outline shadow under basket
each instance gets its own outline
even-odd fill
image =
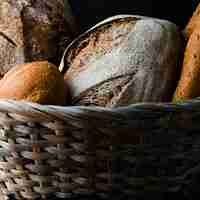
[[[75,195],[87,195],[94,194],[103,198],[113,196],[117,199],[141,198],[158,197],[168,194],[183,193],[186,197],[192,190],[198,192],[198,179],[200,175],[200,98],[176,104],[145,103],[137,104],[126,107],[111,109],[97,107],[71,106],[67,107],[42,105],[20,101],[0,100],[0,200],[7,200],[9,195],[14,195],[17,200],[36,199],[47,199],[53,195],[61,199]]]

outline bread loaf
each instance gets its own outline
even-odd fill
[[[185,30],[184,31],[186,39],[188,39],[191,35],[197,26],[200,26],[200,2],[197,7],[189,21],[187,25],[186,26]]]
[[[178,62],[179,57],[181,53],[182,44],[180,34],[176,26],[172,23],[167,21],[138,16],[131,16],[123,15],[110,18],[100,23],[82,35],[71,44],[66,50],[64,54],[63,59],[60,65],[60,69],[65,73],[65,79],[70,88],[74,105],[93,105],[110,107],[123,106],[138,102],[165,102],[171,100],[176,85]]]
[[[61,105],[65,105],[69,96],[66,86],[64,83],[64,78],[56,66],[46,61],[41,61],[39,62],[34,62],[23,64],[19,64],[14,67],[6,73],[0,81],[0,98],[18,100],[23,100],[43,104]]]
[[[199,86],[200,82],[200,26],[197,26],[192,33],[188,41],[185,51],[184,55],[184,59],[182,69],[181,76],[173,98],[174,103],[175,102],[183,100],[192,99],[192,98],[200,96],[200,90]]]
[[[0,0],[0,74],[4,74],[11,68],[17,64],[34,61],[43,60],[48,60],[53,63],[57,65],[60,60],[61,56],[64,49],[69,42],[71,42],[71,30],[72,24],[68,24],[67,17],[72,14],[70,13],[64,17],[65,10],[64,9],[64,0],[33,0]],[[73,17],[71,15],[70,22]]]

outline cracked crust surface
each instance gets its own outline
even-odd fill
[[[0,68],[1,74],[4,74],[12,67],[17,64],[39,60],[48,60],[58,65],[63,50],[71,40],[71,34],[68,26],[66,21],[64,17],[64,4],[63,0],[47,0],[49,1],[41,0],[1,0],[0,3]]]
[[[92,105],[108,107],[112,107],[128,105],[132,103],[143,102],[163,102],[170,101],[175,88],[179,55],[181,51],[181,37],[176,26],[173,23],[163,20],[147,18],[121,16],[112,20],[106,20],[93,28],[80,37],[67,49],[65,57],[65,64],[68,69],[65,74],[65,79],[71,90],[72,97],[74,105]]]

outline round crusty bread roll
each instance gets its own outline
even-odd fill
[[[176,25],[168,21],[139,16],[119,15],[108,19],[98,24],[75,40],[66,50],[64,54],[63,59],[60,65],[60,69],[65,75],[65,80],[70,88],[74,105],[92,105],[110,107],[123,106],[139,102],[162,102],[171,101],[173,93],[175,89],[177,77],[179,58],[182,51],[182,43],[181,36]]]
[[[17,65],[7,72],[4,76],[0,81],[0,99],[6,99],[21,100],[28,101],[36,103],[44,104],[59,105],[66,105],[69,95],[67,88],[65,84],[63,75],[59,72],[57,67],[47,61],[36,61],[29,63],[21,64]]]

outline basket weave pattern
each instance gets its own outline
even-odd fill
[[[138,111],[144,110],[142,112],[138,112],[137,116],[133,117],[133,122],[143,137],[142,143],[138,144],[118,144],[114,146],[112,153],[112,158],[113,162],[112,167],[112,185],[114,197],[115,200],[122,199],[172,199],[165,196],[170,194],[173,199],[193,199],[194,193],[198,193],[199,197],[200,161],[200,124],[199,103],[197,99],[192,101],[181,105],[164,104],[161,106],[157,105],[137,106]],[[178,194],[177,198],[174,196]]]
[[[56,193],[61,197],[71,193],[92,193],[98,191],[103,193],[110,188],[110,180],[109,171],[110,169],[109,140],[107,136],[95,129],[85,115],[81,116],[81,109],[42,106],[34,104],[28,103],[9,101],[1,101],[0,106],[0,181],[0,196],[5,197],[11,193],[15,193],[16,199],[27,199],[46,198],[51,194]]]
[[[147,195],[153,191],[164,193],[171,191],[177,191],[192,184],[195,176],[200,173],[200,100],[199,98],[179,104],[137,104],[122,108],[110,109],[95,107],[72,107],[44,106],[32,103],[7,100],[0,100],[0,198],[7,199],[7,194],[14,193],[18,200],[31,199],[46,199],[54,193],[59,197],[65,197],[69,194],[89,194],[93,193],[105,196],[112,190],[119,191],[122,196],[115,199],[126,198],[126,195],[133,197]]]

